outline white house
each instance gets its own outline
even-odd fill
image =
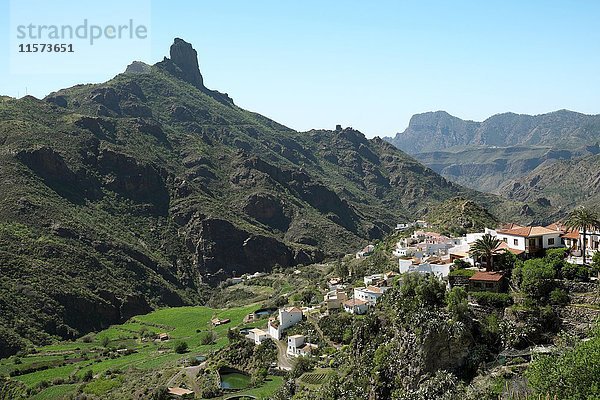
[[[416,220],[413,225],[417,227],[426,228],[428,227],[428,223],[424,220]]]
[[[447,254],[448,250],[452,245],[445,243],[421,243],[416,245],[417,249],[427,256],[439,255],[443,255]]]
[[[246,280],[250,280],[256,278],[266,275],[266,273],[262,272],[256,272],[252,274],[249,274],[245,275],[246,279]]]
[[[446,244],[450,245],[452,247],[459,246],[467,243],[467,238],[465,237],[450,237],[446,242]]]
[[[269,338],[269,334],[263,330],[258,328],[254,328],[254,329],[249,330],[247,335],[245,336],[249,339],[255,342],[255,344],[260,344],[265,340]]]
[[[396,226],[395,230],[402,231],[403,231],[412,227],[414,225],[411,223],[398,223]]]
[[[294,357],[311,355],[309,354],[318,347],[317,345],[305,342],[305,336],[301,335],[294,335],[288,337],[288,341],[287,354]]]
[[[356,259],[358,259],[366,257],[373,253],[375,246],[373,245],[368,245],[360,251],[356,253]]]
[[[584,241],[582,232],[575,230],[573,231],[567,228],[562,222],[558,221],[545,227],[547,228],[561,233],[561,243],[571,250],[571,253],[577,257],[581,257],[581,250],[583,246],[583,241]],[[600,231],[595,231],[587,232],[586,230],[585,247],[587,251],[587,256],[591,256],[596,251],[600,250]]]
[[[417,265],[413,265],[412,260],[400,260],[399,265],[399,269],[400,273],[412,273],[414,272],[424,274],[432,274],[441,279],[446,278],[450,272],[450,268],[451,264],[443,264],[425,263],[421,263]]]
[[[368,287],[358,287],[354,289],[354,298],[367,302],[369,306],[374,306],[378,300],[388,288],[384,287],[366,286]]]
[[[345,301],[343,304],[344,311],[353,314],[361,315],[367,313],[369,305],[367,301],[362,300],[355,298]]]
[[[446,243],[449,238],[448,237],[435,232],[415,231],[411,236],[411,238],[415,239],[422,243]]]
[[[296,307],[287,307],[285,308],[279,309],[277,319],[270,319],[268,325],[269,335],[275,339],[280,340],[283,331],[288,328],[296,324],[301,321],[303,315],[302,310]]]
[[[497,230],[497,238],[505,242],[510,249],[521,251],[528,255],[533,255],[537,254],[545,249],[552,248],[563,247],[561,236],[561,232],[543,227],[537,226],[531,226],[527,227],[517,227],[509,229],[501,229]]]
[[[492,236],[497,236],[497,234],[495,230],[486,228],[485,227],[484,232],[468,233],[466,235],[466,243],[471,244],[482,238],[485,234],[489,234]]]
[[[298,354],[298,349],[304,345],[305,341],[305,336],[303,335],[295,335],[291,336],[288,336],[288,340],[287,353],[288,355],[297,356]]]
[[[318,348],[318,345],[310,343],[305,343],[302,347],[298,348],[298,356],[309,356],[314,350]]]
[[[393,252],[393,255],[397,257],[409,257],[414,255],[417,250],[417,248],[415,247],[411,247],[403,246],[401,242],[396,243],[396,247]]]
[[[363,279],[365,286],[368,286],[376,283],[380,281],[384,280],[384,274],[375,274],[371,275],[368,275],[363,277]]]

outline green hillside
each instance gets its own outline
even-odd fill
[[[29,96],[19,99],[5,99],[0,106],[0,358],[31,344],[45,344],[57,338],[75,338],[91,330],[99,330],[159,306],[205,304],[211,287],[231,275],[310,263],[356,250],[370,240],[380,238],[399,222],[414,220],[445,200],[459,196],[478,202],[500,219],[518,218],[522,205],[459,187],[379,138],[369,140],[353,128],[299,133],[264,117],[237,107],[228,95],[205,88],[197,63],[197,54],[187,42],[177,39],[171,48],[171,57],[151,67],[137,61],[107,83],[79,85],[50,94],[44,101]],[[519,220],[534,218],[526,213]]]

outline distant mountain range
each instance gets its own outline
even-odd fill
[[[208,286],[232,275],[315,262],[356,250],[370,240],[380,238],[396,224],[429,214],[442,204],[453,210],[452,223],[461,229],[479,229],[477,214],[482,205],[499,219],[527,222],[544,214],[532,215],[531,207],[455,185],[380,138],[370,139],[350,128],[299,133],[265,117],[237,107],[227,94],[205,88],[195,49],[180,38],[170,48],[170,57],[152,66],[134,61],[125,72],[103,84],[79,85],[53,93],[41,100],[28,96],[20,99],[0,98],[0,357],[31,343],[45,343],[53,337],[68,338],[115,323],[158,306],[203,303]],[[467,208],[470,216],[460,214]]]
[[[385,139],[425,164],[451,181],[476,189],[538,204],[548,204],[547,199],[554,198],[550,201],[551,215],[560,215],[575,205],[600,199],[600,194],[591,189],[598,176],[598,169],[589,169],[580,179],[591,181],[589,185],[574,185],[569,197],[557,197],[555,187],[564,186],[565,182],[558,181],[568,176],[567,171],[577,165],[590,166],[600,153],[600,115],[587,115],[565,110],[555,112],[533,116],[509,113],[495,115],[482,122],[466,121],[452,116],[442,111],[419,114],[412,117],[408,128],[394,137]]]
[[[600,142],[600,115],[587,115],[566,110],[561,110],[545,114],[533,116],[510,113],[498,114],[491,117],[482,122],[466,121],[451,115],[443,111],[429,112],[415,115],[411,118],[408,128],[403,132],[399,133],[393,138],[385,138],[391,143],[410,154],[417,154],[476,145],[507,147],[505,146],[541,146],[554,148],[575,149]]]

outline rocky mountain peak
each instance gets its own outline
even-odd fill
[[[232,99],[225,93],[217,92],[219,91],[209,89],[204,86],[203,78],[200,72],[196,50],[192,46],[191,44],[179,38],[175,38],[173,43],[170,48],[170,58],[165,57],[164,60],[154,65],[178,78],[191,84],[204,93],[221,103],[230,106],[234,104]]]
[[[197,87],[204,87],[202,75],[200,73],[196,49],[195,51],[191,44],[179,38],[175,38],[173,43],[170,48],[170,57],[172,62],[181,70],[183,79]]]

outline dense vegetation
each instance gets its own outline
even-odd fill
[[[433,229],[452,236],[461,236],[468,232],[479,232],[486,228],[493,228],[497,226],[499,221],[485,209],[473,201],[462,198],[454,198],[444,202],[426,214],[426,219],[430,227]]]
[[[542,356],[532,363],[526,374],[530,384],[536,395],[555,397],[566,400],[577,400],[581,399],[590,400],[600,398],[600,326],[598,326],[592,338],[588,341],[577,343],[574,348],[565,349],[561,355]]]
[[[585,326],[593,323],[598,314],[597,284],[589,283],[590,267],[567,263],[564,249],[548,250],[545,257],[523,261],[511,254],[498,258],[498,267],[512,276],[510,293],[470,292],[459,286],[447,291],[444,284],[435,278],[416,275],[404,275],[381,299],[374,310],[364,317],[332,312],[318,320],[324,337],[342,347],[329,362],[337,371],[316,386],[304,385],[299,373],[291,372],[275,398],[280,399],[456,399],[536,398],[540,395],[561,398],[595,398],[600,380],[595,367],[600,361],[596,348],[597,340],[580,341],[591,334]],[[373,255],[361,260],[344,260],[335,264],[334,271],[341,270],[340,264],[349,264],[354,269],[371,272],[383,272],[389,267],[381,249],[388,248],[385,240],[378,244]],[[553,355],[536,357],[528,370],[528,359],[513,354],[529,356],[536,346],[550,346]],[[464,266],[457,262],[452,275],[470,276]],[[567,369],[564,382],[559,378],[563,369]],[[553,363],[546,376],[543,370]],[[577,375],[577,368],[581,368],[582,376]],[[320,362],[317,369],[325,366]]]

